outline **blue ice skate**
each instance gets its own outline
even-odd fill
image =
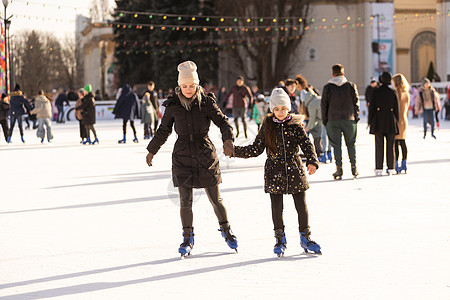
[[[192,232],[188,233],[183,233],[184,240],[182,244],[180,244],[178,251],[181,255],[181,259],[183,259],[188,256],[189,256],[194,244],[194,233]]]
[[[401,170],[399,171],[404,171],[406,175],[407,168],[406,161],[407,160],[402,160],[401,165]]]
[[[230,227],[229,225],[226,227],[222,227],[218,230],[221,232],[222,237],[224,237],[227,244],[230,248],[236,250],[234,251],[238,252],[237,249],[238,245],[236,237],[232,232]]]
[[[321,249],[320,245],[310,239],[310,232],[308,231],[304,232],[300,232],[300,243],[302,248],[304,249],[305,253],[308,253],[308,250],[313,252],[316,254],[321,255]]]
[[[276,255],[280,258],[283,256],[284,256],[285,249],[287,248],[286,246],[287,242],[286,239],[285,234],[286,233],[282,232],[275,233],[276,243],[273,250]]]

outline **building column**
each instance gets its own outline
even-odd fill
[[[441,14],[436,19],[436,26],[437,30],[436,35],[436,70],[440,77],[442,81],[450,81],[450,56],[449,52],[450,46],[450,19],[448,16],[450,13],[450,0],[438,0],[437,6],[437,10]],[[444,15],[442,18],[442,13]]]

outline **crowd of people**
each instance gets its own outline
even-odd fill
[[[310,187],[305,174],[314,174],[321,163],[335,162],[336,170],[332,175],[337,181],[343,177],[342,147],[342,136],[346,146],[353,176],[358,177],[356,154],[357,124],[360,119],[360,102],[357,86],[346,78],[344,66],[336,64],[331,67],[331,77],[322,89],[322,93],[308,83],[306,78],[300,74],[293,78],[285,79],[272,89],[268,98],[257,86],[249,87],[242,76],[236,77],[236,84],[227,90],[224,86],[215,95],[201,86],[196,64],[189,60],[178,65],[178,85],[163,104],[165,110],[163,115],[157,99],[162,96],[155,88],[155,82],[149,81],[141,100],[129,84],[125,84],[118,90],[113,111],[115,118],[123,120],[122,126],[123,138],[117,142],[124,145],[127,141],[127,126],[129,122],[133,133],[133,143],[139,142],[134,121],[140,119],[143,125],[144,139],[149,140],[146,159],[148,166],[152,166],[153,159],[168,138],[174,127],[177,137],[172,156],[172,176],[174,185],[179,191],[183,241],[178,249],[182,257],[189,255],[194,245],[194,234],[192,204],[194,188],[204,188],[217,217],[221,234],[230,248],[237,251],[238,241],[232,231],[220,191],[221,176],[217,152],[208,135],[211,121],[221,130],[224,154],[229,157],[248,158],[260,156],[265,150],[267,157],[264,169],[264,189],[271,201],[272,213],[276,242],[273,252],[279,256],[283,255],[287,245],[283,217],[283,194],[292,194],[297,212],[301,247],[306,251],[321,255],[321,246],[311,239],[305,191]],[[414,115],[423,115],[424,140],[430,124],[432,138],[436,139],[435,130],[437,114],[441,109],[440,97],[427,78],[423,79],[422,86],[414,93],[404,75],[384,72],[377,79],[372,79],[365,93],[368,116],[369,133],[375,136],[375,175],[379,176],[383,174],[385,156],[387,174],[401,173],[407,170],[407,154],[406,135],[408,124],[408,111],[414,106]],[[99,140],[94,126],[96,122],[95,96],[89,83],[77,91],[63,91],[55,98],[41,90],[34,99],[26,100],[18,84],[10,95],[3,94],[0,103],[0,122],[6,142],[10,143],[17,122],[22,142],[25,143],[22,123],[32,121],[41,143],[53,141],[52,118],[58,123],[64,123],[64,106],[75,100],[75,116],[79,123],[81,143],[85,145],[98,144]],[[235,145],[235,138],[249,139],[247,120],[255,121],[258,131],[254,141],[246,146]],[[228,115],[233,116],[234,129],[228,119]],[[53,114],[53,105],[57,110],[57,116]],[[450,105],[446,102],[447,116]],[[242,125],[242,137],[239,121]]]

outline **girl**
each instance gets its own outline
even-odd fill
[[[246,158],[259,156],[265,149],[267,153],[267,159],[265,165],[265,192],[270,194],[272,209],[272,213],[276,242],[273,252],[279,256],[283,256],[286,246],[283,217],[283,194],[292,194],[298,215],[301,246],[306,252],[309,250],[321,255],[320,246],[310,239],[310,235],[307,206],[305,200],[305,192],[309,187],[298,151],[300,146],[307,159],[306,165],[309,174],[313,175],[318,167],[317,158],[314,147],[307,136],[301,124],[302,117],[295,115],[290,115],[291,105],[290,98],[282,88],[275,88],[270,97],[270,110],[274,113],[267,115],[259,132],[253,144],[243,147],[236,146],[233,156],[237,157]]]
[[[395,169],[398,174],[402,172],[407,170],[406,162],[407,156],[407,149],[405,141],[406,134],[406,130],[408,125],[408,111],[410,103],[409,89],[409,85],[406,79],[402,74],[398,73],[399,74],[394,75],[392,81],[397,93],[397,97],[399,105],[399,134],[395,136],[395,156],[396,160]],[[399,146],[402,150],[402,160],[400,167],[398,161],[399,157]]]
[[[178,65],[178,86],[173,94],[163,104],[166,108],[159,127],[147,148],[148,152],[146,159],[148,165],[152,166],[153,158],[167,139],[174,127],[178,136],[172,154],[172,177],[174,186],[178,187],[180,198],[180,213],[183,230],[183,241],[178,250],[182,258],[189,255],[194,244],[193,219],[192,205],[193,201],[193,188],[204,188],[219,222],[219,230],[230,248],[236,250],[238,245],[236,237],[232,232],[228,222],[227,211],[223,203],[218,184],[222,182],[216,150],[209,137],[208,132],[212,121],[221,131],[226,155],[231,155],[233,147],[233,133],[227,117],[221,112],[212,93],[205,94],[199,83],[196,64],[189,60]]]

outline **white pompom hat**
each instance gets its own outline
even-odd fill
[[[286,107],[290,112],[291,108],[291,103],[290,98],[286,92],[281,88],[274,88],[272,92],[269,100],[270,108],[271,112],[273,112],[274,108],[281,105],[282,106]]]
[[[179,73],[178,76],[178,85],[180,86],[183,84],[190,83],[194,83],[199,84],[199,78],[197,72],[197,67],[195,63],[191,61],[186,61],[184,62],[179,64],[177,68]]]

